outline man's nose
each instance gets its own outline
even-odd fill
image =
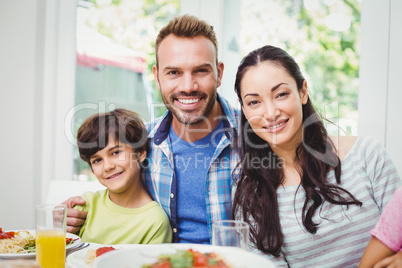
[[[190,93],[190,92],[198,90],[198,83],[193,74],[189,73],[185,73],[182,78],[180,89],[181,91]]]

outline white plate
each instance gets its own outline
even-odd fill
[[[158,244],[156,245],[145,245],[142,247],[112,251],[97,258],[94,262],[93,267],[96,268],[124,267],[125,268],[140,268],[146,264],[151,264],[157,261],[157,257],[162,254],[172,254],[179,250],[186,250],[191,248],[194,250],[199,251],[204,253],[209,252],[213,252],[223,256],[224,259],[235,268],[274,268],[275,266],[271,261],[264,257],[253,253],[248,252],[242,249],[233,247],[222,247],[209,245],[193,244]]]
[[[89,265],[85,262],[85,257],[88,251],[88,250],[92,249],[95,250],[101,247],[104,247],[111,246],[117,249],[129,249],[141,247],[144,247],[145,245],[130,244],[108,245],[104,245],[95,243],[91,243],[88,247],[81,250],[76,251],[67,256],[66,263],[66,267],[71,268],[89,268],[93,267]],[[109,252],[106,253],[109,254]]]
[[[0,253],[0,259],[8,259],[25,258],[23,259],[30,258],[35,258],[36,254],[37,253]],[[73,243],[65,247],[68,249],[73,248],[77,246],[81,243],[81,238],[76,235],[70,233],[66,233],[66,237],[75,240]],[[35,230],[27,230],[31,235],[35,236]],[[15,231],[22,231],[20,230],[12,230]]]

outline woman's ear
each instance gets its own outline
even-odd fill
[[[300,95],[303,106],[304,105],[307,103],[308,99],[308,92],[307,81],[305,80],[304,79],[302,89]]]
[[[244,115],[246,119],[248,119],[244,110],[244,106],[242,105],[241,104],[241,108]]]

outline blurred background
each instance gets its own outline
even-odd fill
[[[308,82],[310,95],[319,112],[331,121],[327,126],[331,134],[346,135],[368,135],[377,138],[387,149],[398,168],[402,172],[401,144],[402,126],[399,122],[402,94],[399,89],[399,83],[402,40],[402,2],[395,0],[318,0],[98,0],[57,1],[49,0],[12,1],[0,0],[0,60],[1,101],[3,154],[0,163],[0,216],[0,227],[6,229],[27,228],[34,225],[33,205],[46,202],[51,182],[75,182],[74,187],[79,188],[96,179],[87,166],[79,157],[75,141],[76,131],[85,118],[95,113],[108,111],[120,106],[138,112],[146,122],[162,115],[165,109],[153,80],[152,67],[155,63],[154,42],[158,32],[174,16],[185,14],[195,15],[213,25],[218,36],[220,61],[224,62],[225,68],[222,84],[218,91],[234,105],[239,106],[233,88],[235,73],[241,58],[253,49],[268,44],[278,46],[288,51],[300,65]],[[71,196],[72,192],[65,186],[64,196]]]

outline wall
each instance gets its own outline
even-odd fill
[[[0,138],[3,142],[1,146],[0,167],[0,227],[5,229],[28,228],[34,228],[34,218],[35,205],[45,202],[46,196],[50,181],[55,179],[66,180],[71,179],[72,169],[72,146],[65,137],[65,117],[73,103],[73,97],[75,61],[75,27],[74,18],[76,7],[74,1],[33,0],[27,1],[22,0],[8,1],[0,0],[0,30],[1,34],[0,51],[1,115],[3,116]]]
[[[385,146],[400,174],[402,175],[402,143],[401,139],[402,135],[402,124],[400,119],[402,112],[402,91],[400,87],[400,78],[402,73],[400,65],[402,61],[402,33],[401,29],[402,21],[402,1],[398,0],[385,0],[381,1],[371,0],[366,0],[362,2],[362,11],[361,24],[362,28],[361,37],[360,79],[359,102],[359,135],[373,136],[377,139]]]
[[[38,11],[39,1],[33,0],[29,1],[18,0],[14,1],[0,1],[0,30],[1,34],[0,51],[0,60],[1,102],[0,111],[2,124],[0,134],[1,146],[0,167],[0,226],[5,229],[20,228],[34,228],[34,205],[39,201],[40,162],[41,112],[41,82],[37,68],[40,64],[39,59],[41,55],[39,38],[41,34],[37,27],[41,22],[41,15]]]

